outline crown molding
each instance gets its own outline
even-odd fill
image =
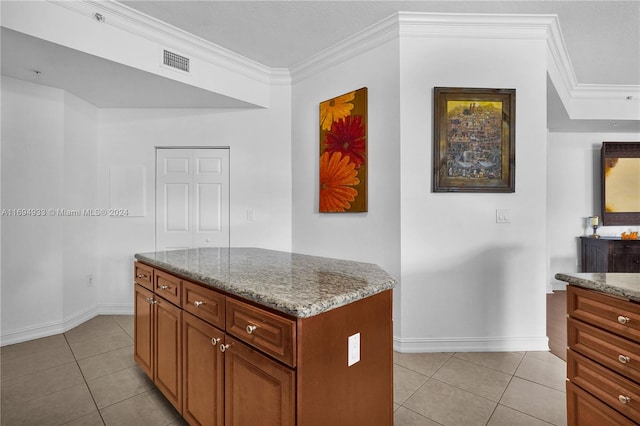
[[[280,69],[275,70],[171,25],[130,8],[114,0],[103,1],[87,0],[70,1],[60,0],[47,0],[49,2],[93,19],[97,12],[105,18],[103,24],[110,25],[126,32],[154,42],[166,48],[175,50],[199,59],[210,64],[244,76],[262,83],[280,82],[287,79],[286,72]]]
[[[399,25],[397,14],[394,14],[325,49],[294,66],[290,68],[291,79],[293,83],[303,80],[309,77],[320,73],[350,58],[364,53],[383,44],[383,43],[397,39],[398,35]]]

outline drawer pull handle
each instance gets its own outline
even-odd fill
[[[621,363],[626,364],[630,362],[630,358],[627,356],[623,355],[619,355],[618,358],[618,359]]]
[[[211,342],[213,346],[215,346],[219,343],[221,339],[219,338],[214,338],[216,337],[212,338],[211,337]]]
[[[166,285],[161,285],[160,288],[161,290],[165,291],[171,288],[170,286]]]
[[[231,344],[221,344],[219,348],[222,353],[226,352],[231,346]]]
[[[619,401],[623,404],[629,404],[627,403],[631,402],[631,398],[627,396],[621,395],[618,396]]]
[[[630,320],[629,318],[621,315],[622,316],[618,316],[617,319],[620,324],[627,324]]]
[[[142,280],[142,278],[146,279],[147,277],[146,275],[142,274],[137,274],[137,278],[141,278]]]
[[[194,305],[195,307],[199,307],[204,304],[206,303],[203,301],[194,301]]]
[[[257,328],[257,326],[252,324],[248,324],[246,328],[246,332],[249,334],[253,334],[253,333]]]

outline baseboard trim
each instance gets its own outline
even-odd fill
[[[0,333],[0,346],[4,346],[41,338],[63,333],[99,315],[133,315],[134,310],[132,304],[98,304],[81,311],[73,314],[60,321],[56,321],[4,332]]]
[[[405,353],[453,352],[500,352],[523,351],[548,351],[549,349],[547,336],[535,337],[504,337],[486,338],[482,337],[450,338],[404,338],[394,337],[394,351]]]

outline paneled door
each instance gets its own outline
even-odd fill
[[[156,153],[156,250],[165,250],[204,247],[229,247],[229,148],[157,148]]]

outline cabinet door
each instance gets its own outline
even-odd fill
[[[182,413],[182,350],[181,346],[182,340],[182,310],[160,297],[155,296],[156,301],[154,305],[155,337],[154,380],[157,387],[174,406],[178,411]]]
[[[149,378],[153,380],[153,320],[153,293],[140,285],[136,284],[134,287],[134,309],[135,313],[134,318],[134,359]]]
[[[250,348],[241,342],[226,335],[225,345],[228,345],[225,354],[225,426],[247,426],[266,425],[293,426],[295,422],[295,371]]]
[[[614,253],[612,257],[612,265],[611,272],[640,273],[640,254],[628,253]]]
[[[188,313],[183,312],[183,376],[184,380],[183,405],[183,416],[190,425],[215,426],[222,426],[224,422],[224,384],[223,355],[219,348],[224,338],[224,333],[218,329]]]

